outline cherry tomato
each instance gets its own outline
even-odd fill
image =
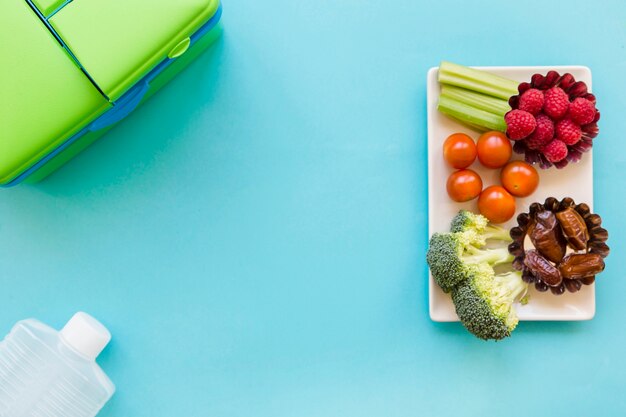
[[[516,207],[514,198],[507,190],[500,186],[489,186],[482,191],[478,199],[478,207],[481,214],[489,219],[493,223],[504,223],[514,216]]]
[[[518,197],[526,197],[533,193],[536,189],[539,183],[539,176],[535,168],[526,162],[520,161],[514,161],[509,163],[502,169],[500,178],[503,186],[511,194]]]
[[[464,169],[452,173],[448,178],[446,186],[448,194],[453,201],[460,202],[465,202],[476,198],[480,193],[482,189],[482,181],[479,175],[475,172],[468,169]]]
[[[504,133],[496,131],[490,131],[482,134],[477,141],[477,153],[480,163],[486,167],[491,168],[499,168],[505,165],[510,160],[512,153],[512,147],[510,141]]]
[[[476,145],[472,139],[472,138],[465,134],[461,133],[454,133],[446,139],[443,145],[443,153],[445,161],[452,167],[458,169],[468,168],[474,161],[476,159],[477,153]]]

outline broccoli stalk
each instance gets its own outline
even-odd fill
[[[491,239],[495,240],[499,240],[511,242],[512,240],[509,230],[496,226],[492,225],[488,225],[483,231],[482,233],[486,240],[490,240]]]
[[[505,303],[512,303],[523,300],[525,298],[528,288],[528,284],[522,280],[520,271],[510,271],[505,273],[499,274],[494,276],[494,285],[499,291],[497,295],[500,302]]]
[[[468,245],[465,250],[471,255],[466,255],[464,258],[466,262],[473,263],[478,263],[485,262],[493,266],[512,262],[514,258],[509,252],[507,247],[502,247],[491,249],[481,249],[474,247],[476,246]]]
[[[519,319],[513,306],[515,302],[524,300],[529,285],[522,280],[520,272],[516,271],[498,275],[491,275],[486,273],[474,274],[454,288],[452,292],[452,298],[458,316],[465,327],[476,336],[486,340],[490,339],[499,340],[509,336],[518,324]]]

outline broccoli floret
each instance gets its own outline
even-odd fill
[[[512,303],[523,300],[529,285],[523,281],[520,272],[515,271],[499,275],[491,275],[484,273],[474,274],[454,288],[452,292],[452,298],[458,316],[465,327],[472,333],[478,337],[486,340],[490,339],[499,340],[509,336],[518,324],[518,318]]]
[[[467,275],[461,258],[465,249],[458,239],[455,239],[453,235],[448,233],[444,234],[436,233],[430,239],[429,247],[426,258],[434,280],[445,292],[449,292],[452,288],[465,279]]]
[[[467,329],[479,338],[499,340],[509,336],[519,322],[513,304],[516,300],[524,303],[528,284],[524,283],[519,272],[512,272],[496,275],[493,266],[512,262],[514,257],[508,251],[507,244],[512,241],[508,231],[500,227],[491,225],[484,216],[461,210],[453,220],[450,233],[435,233],[431,238],[427,258],[434,280],[446,292],[452,292],[452,299],[456,308],[457,314]],[[492,248],[486,248],[488,240],[493,240]]]
[[[461,232],[470,234],[472,237],[475,245],[482,246],[486,245],[486,241],[490,239],[511,242],[512,240],[510,236],[509,231],[501,227],[489,224],[488,219],[480,214],[476,214],[466,210],[461,210],[453,219],[451,225],[451,232]]]
[[[460,210],[456,216],[452,219],[451,226],[451,232],[459,232],[463,231],[467,229],[474,229],[482,231],[488,226],[488,219],[482,215],[473,213],[467,210]]]
[[[466,233],[436,233],[431,237],[427,257],[427,261],[435,281],[445,292],[449,292],[458,284],[474,274],[476,269],[490,268],[493,274],[492,266],[513,261],[513,257],[506,247],[491,249],[481,249],[473,245],[473,237]]]

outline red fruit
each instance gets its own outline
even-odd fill
[[[563,119],[557,122],[555,127],[556,133],[556,137],[567,145],[574,145],[580,140],[582,136],[582,132],[580,126],[569,119]]]
[[[553,119],[556,120],[563,118],[567,112],[569,107],[569,99],[567,94],[559,87],[554,87],[549,89],[545,92],[543,109],[544,113]]]
[[[583,125],[591,123],[595,117],[596,109],[594,103],[584,98],[579,97],[569,104],[569,116],[576,124]]]
[[[505,116],[505,121],[507,125],[507,136],[513,140],[520,140],[530,135],[535,129],[536,125],[536,121],[533,115],[527,111],[519,110],[511,110]]]
[[[566,158],[568,153],[567,145],[563,142],[561,140],[555,139],[541,149],[541,151],[549,161],[553,163],[558,162]]]
[[[544,96],[543,92],[537,89],[530,88],[526,91],[520,96],[518,108],[521,110],[527,111],[533,115],[537,115],[541,110],[543,106],[544,102]]]
[[[444,141],[443,150],[443,155],[446,162],[453,168],[460,169],[466,168],[473,163],[477,155],[476,145],[473,139],[467,135],[462,133],[456,133],[451,135]]]
[[[596,122],[600,119],[600,113],[595,109],[596,103],[595,96],[589,92],[586,84],[568,73],[562,75],[555,71],[549,71],[545,74],[533,74],[529,82],[523,82],[518,85],[518,94],[509,98],[510,109],[532,111],[531,105],[521,98],[528,90],[538,90],[544,94],[543,110],[535,115],[537,126],[534,133],[523,140],[519,140],[514,143],[513,149],[516,153],[523,154],[526,162],[539,165],[542,169],[547,169],[553,166],[560,169],[581,159],[583,153],[589,151],[592,147],[592,141],[598,134],[599,129]],[[551,118],[553,124],[564,118],[569,119],[579,126],[582,131],[582,139],[573,145],[569,145],[557,138],[555,125],[552,140],[547,139],[550,128],[548,123],[544,121],[539,117],[542,113]],[[569,142],[573,142],[577,136],[575,129],[564,129],[568,124],[564,124],[561,128],[561,137]],[[542,152],[544,147],[552,160],[560,159],[565,154],[565,158],[555,163],[551,162]],[[542,144],[543,140],[547,140],[549,144]]]
[[[547,144],[553,139],[555,129],[553,121],[549,117],[544,114],[539,114],[536,118],[537,125],[535,131],[527,138],[525,140],[527,147],[531,149],[540,149]]]
[[[482,134],[479,138],[476,145],[478,159],[482,165],[488,168],[499,168],[505,165],[510,160],[512,153],[512,147],[511,142],[504,133],[497,131],[489,131]]]
[[[481,214],[489,219],[493,223],[503,223],[512,218],[516,211],[515,199],[506,189],[500,186],[493,186],[493,185],[486,188],[480,194],[478,201],[478,207]]]
[[[464,202],[469,201],[477,197],[481,193],[483,184],[479,175],[473,171],[468,169],[464,169],[453,172],[448,178],[446,185],[446,189],[449,196],[453,201],[460,202]]]

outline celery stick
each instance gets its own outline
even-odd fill
[[[442,61],[439,68],[438,75],[439,83],[452,85],[507,100],[512,96],[518,94],[518,82],[484,71],[471,68],[445,61]]]
[[[450,85],[442,85],[440,94],[449,98],[454,99],[477,109],[486,111],[498,115],[503,118],[506,113],[511,110],[508,101],[494,97]]]
[[[438,104],[438,110],[443,113],[456,119],[472,127],[482,131],[489,130],[494,130],[503,132],[506,131],[506,124],[502,115],[498,115],[482,110],[476,108],[447,96],[440,96]]]

